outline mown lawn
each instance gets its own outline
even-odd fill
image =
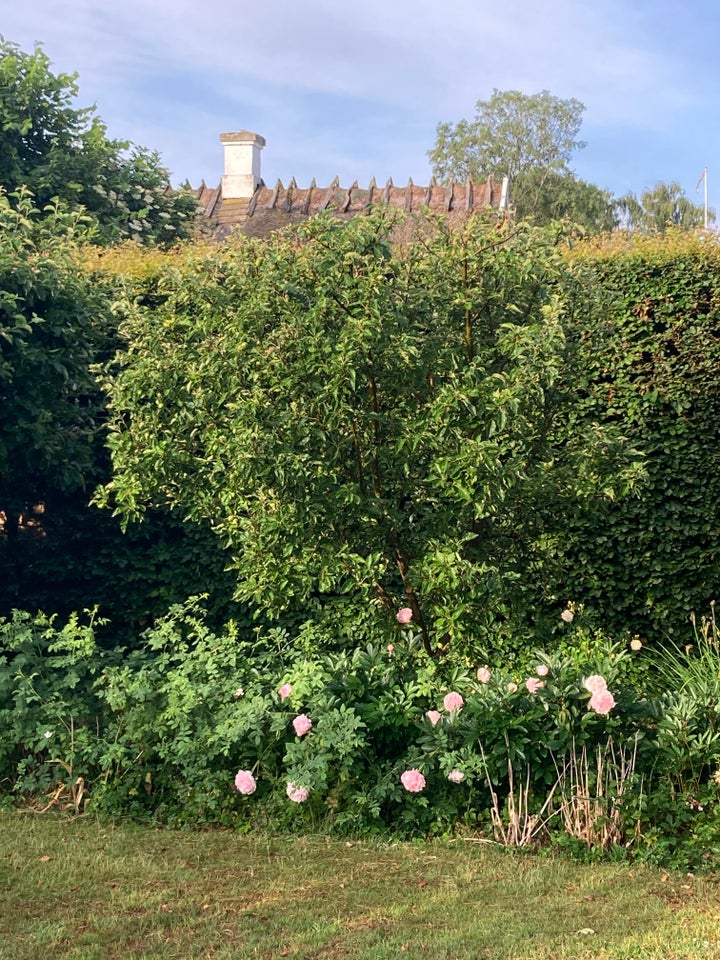
[[[466,841],[402,844],[352,843],[318,837],[239,836],[228,832],[177,832],[122,823],[111,825],[87,816],[76,819],[0,810],[0,956],[3,960],[159,958],[234,960],[261,958],[385,960],[389,958],[467,958],[471,960],[690,960],[720,957],[720,880],[615,864],[593,866],[514,852]]]

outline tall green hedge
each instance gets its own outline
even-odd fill
[[[567,518],[566,535],[557,549],[554,589],[563,596],[598,608],[609,627],[657,636],[677,632],[692,611],[703,613],[717,595],[720,578],[720,247],[714,239],[680,232],[662,238],[618,239],[579,248],[571,256],[584,259],[599,278],[607,296],[606,321],[586,353],[586,377],[577,418],[578,430],[586,418],[622,423],[623,432],[645,455],[646,479],[632,497],[593,506],[594,510]]]

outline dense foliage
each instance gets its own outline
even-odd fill
[[[31,53],[23,52],[17,45],[0,37],[0,182],[9,193],[24,187],[32,192],[41,211],[49,202],[58,200],[72,209],[83,207],[95,226],[94,239],[104,244],[131,237],[143,242],[167,244],[194,233],[197,220],[197,203],[190,191],[169,191],[168,172],[161,166],[158,154],[127,142],[109,139],[105,127],[92,108],[77,108],[74,103],[78,92],[75,75],[53,73],[49,59],[39,46]]]
[[[104,446],[105,401],[92,366],[108,358],[116,347],[113,302],[119,296],[134,296],[140,289],[133,279],[132,266],[140,260],[140,247],[117,252],[124,265],[123,276],[98,271],[98,254],[89,254],[80,246],[89,234],[86,218],[54,205],[40,212],[25,190],[10,197],[0,193],[0,404],[3,413],[0,436],[0,615],[16,608],[66,614],[99,604],[103,616],[111,617],[115,637],[136,638],[140,628],[192,593],[212,593],[211,609],[218,623],[228,616],[242,613],[231,601],[235,581],[225,570],[229,559],[207,525],[183,524],[173,517],[155,513],[123,534],[118,521],[88,505],[93,488],[109,476],[109,462]],[[146,296],[152,290],[152,255],[145,254],[141,277]]]
[[[605,502],[584,513],[568,516],[559,578],[567,594],[601,609],[604,620],[614,632],[630,628],[656,637],[675,630],[694,611],[703,611],[717,595],[720,573],[719,527],[720,473],[718,466],[720,406],[720,249],[715,240],[676,232],[665,238],[610,242],[597,247],[578,247],[575,253],[591,267],[602,286],[612,297],[602,335],[585,354],[582,388],[590,391],[578,411],[580,425],[587,414],[621,424],[630,441],[644,452],[647,474],[637,496],[613,503]]]
[[[64,626],[20,613],[0,625],[0,783],[7,795],[43,806],[60,805],[75,812],[92,809],[175,823],[325,828],[352,834],[449,834],[460,824],[479,836],[519,846],[555,841],[592,855],[634,856],[684,868],[716,868],[718,859],[720,729],[715,712],[720,664],[714,627],[699,637],[702,669],[676,655],[674,673],[644,651],[628,649],[578,625],[579,611],[563,610],[564,648],[553,655],[529,651],[514,665],[461,660],[441,664],[426,655],[412,624],[376,636],[374,643],[336,654],[309,651],[280,630],[255,638],[232,627],[213,634],[195,605],[177,608],[145,634],[142,647],[128,653],[98,649],[93,626],[74,619]]]
[[[84,237],[81,217],[53,207],[42,216],[25,191],[11,198],[0,192],[0,398],[3,414],[0,424],[0,508],[5,516],[6,537],[17,539],[17,518],[43,499],[50,485],[62,492],[82,485],[93,461],[93,442],[104,405],[89,365],[108,351],[109,331],[107,303],[77,262],[77,242]]]
[[[502,646],[504,627],[522,619],[528,629],[513,642],[523,644],[550,604],[572,599],[594,606],[617,637],[627,630],[658,637],[713,600],[718,579],[715,503],[717,249],[713,242],[675,235],[662,239],[575,247],[571,270],[553,236],[478,224],[462,235],[429,223],[417,248],[393,247],[392,228],[382,217],[349,226],[329,223],[307,227],[301,239],[223,248],[198,246],[169,255],[133,248],[79,257],[83,220],[57,209],[41,217],[26,195],[2,206],[4,419],[0,612],[16,607],[62,613],[96,605],[130,636],[190,592],[211,594],[215,617],[246,616],[229,602],[233,592],[272,615],[290,603],[292,622],[324,622],[318,645],[351,642],[353,618],[386,617],[395,602],[413,604],[429,645]],[[134,409],[131,432],[118,420],[120,446],[142,430],[142,475],[155,505],[174,505],[197,520],[192,526],[154,512],[122,536],[117,519],[86,506],[92,487],[109,472],[102,444],[104,405],[89,365],[108,354],[121,318],[125,336],[138,341],[119,377]],[[634,496],[621,502],[579,496],[581,486],[604,488],[583,452],[588,423],[610,426],[645,456],[646,478]],[[248,540],[239,488],[244,488],[260,521]],[[173,499],[190,443],[190,476],[182,496]],[[227,360],[234,349],[253,373],[245,382]],[[172,391],[164,406],[147,404],[148,388]],[[538,453],[561,449],[548,474]],[[385,487],[376,495],[375,458]],[[234,574],[226,570],[232,552],[239,560]],[[178,392],[186,364],[189,384]],[[226,487],[216,499],[216,478]]]
[[[16,613],[0,621],[0,782],[8,797],[82,811],[87,806],[173,822],[332,827],[343,832],[450,833],[458,824],[505,843],[558,842],[582,851],[632,854],[674,866],[715,868],[720,852],[719,632],[712,618],[688,636],[684,621],[712,600],[718,580],[717,481],[719,248],[711,238],[675,234],[566,249],[559,234],[475,218],[452,232],[441,219],[406,223],[383,211],[348,224],[324,218],[274,240],[140,254],[136,244],[113,252],[80,250],[84,219],[57,206],[41,214],[23,192],[0,200],[0,387],[5,415],[0,435],[3,582],[0,605],[70,610],[100,601],[128,647],[107,644],[107,625]],[[100,360],[111,395],[113,478],[101,443],[105,409],[95,365]],[[96,481],[130,523],[124,536],[110,513],[87,507],[88,487]],[[191,604],[165,611],[174,600],[208,591],[210,617]],[[597,610],[612,636],[585,626],[584,604]],[[658,637],[674,632],[679,646],[658,649]],[[232,591],[263,617],[228,602]],[[284,610],[284,621],[271,629],[265,620]]]
[[[401,604],[412,608],[428,651],[498,639],[493,626],[523,607],[525,592],[564,518],[586,502],[621,490],[632,473],[632,457],[613,430],[587,419],[581,432],[566,430],[568,412],[576,401],[579,330],[591,330],[599,307],[594,288],[566,265],[555,235],[472,217],[462,229],[450,230],[442,220],[416,223],[420,236],[404,246],[397,238],[400,222],[384,211],[346,223],[330,218],[309,222],[296,234],[222,248],[167,274],[160,284],[165,299],[149,308],[133,303],[120,329],[128,345],[117,357],[108,382],[113,478],[105,490],[119,512],[134,519],[149,505],[172,507],[194,521],[209,521],[235,554],[238,597],[269,613],[323,595],[391,611]]]

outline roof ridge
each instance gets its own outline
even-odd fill
[[[300,187],[294,175],[285,188],[280,178],[272,188],[261,180],[257,185],[252,196],[242,201],[223,197],[222,182],[213,190],[204,182],[194,192],[201,204],[202,216],[214,220],[217,237],[225,236],[231,227],[238,227],[251,236],[267,236],[276,230],[326,211],[347,220],[380,204],[384,204],[410,213],[423,209],[457,218],[477,211],[498,208],[503,198],[502,183],[489,176],[485,182],[469,177],[464,182],[452,181],[440,185],[433,176],[427,185],[417,185],[411,176],[405,186],[395,185],[391,176],[381,187],[372,176],[367,187],[360,187],[356,178],[349,187],[341,186],[339,176],[335,176],[328,186],[319,188],[314,177],[308,187]]]

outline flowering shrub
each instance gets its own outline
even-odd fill
[[[293,726],[297,736],[301,737],[308,733],[312,726],[312,722],[304,713],[296,717],[293,721]]]
[[[601,675],[590,675],[584,682],[584,687],[592,694],[596,694],[601,693],[607,690],[607,681]]]
[[[449,712],[456,712],[461,710],[464,704],[464,700],[460,694],[454,691],[449,693],[444,697],[443,702],[444,708]]]
[[[221,636],[208,632],[196,607],[185,605],[148,632],[145,647],[119,659],[97,651],[89,628],[73,623],[57,631],[46,621],[24,618],[0,626],[0,721],[5,731],[0,748],[0,778],[26,797],[66,781],[66,801],[78,776],[96,807],[175,822],[286,825],[322,822],[343,832],[447,833],[460,824],[507,842],[524,842],[585,824],[579,842],[633,844],[661,861],[664,850],[677,859],[683,843],[705,858],[710,827],[720,810],[720,726],[710,715],[716,704],[720,666],[704,662],[696,684],[648,702],[629,681],[635,668],[631,646],[597,638],[577,643],[576,654],[538,654],[514,665],[458,662],[443,667],[425,655],[419,641],[405,633],[390,656],[384,639],[363,649],[311,657],[277,633],[263,649],[244,641],[231,629]],[[589,803],[579,809],[577,784]],[[611,796],[622,796],[622,805],[609,806]]]
[[[287,797],[293,802],[298,803],[303,803],[308,799],[309,791],[306,787],[297,785],[295,783],[288,781],[286,788]]]
[[[597,714],[605,715],[609,714],[612,709],[616,704],[614,697],[608,690],[601,690],[593,693],[589,703],[590,709],[594,710]]]

